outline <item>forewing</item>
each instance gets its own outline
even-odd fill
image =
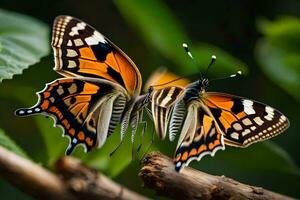
[[[139,95],[141,88],[141,76],[139,70],[130,58],[122,51],[120,49],[92,27],[78,19],[68,16],[58,16],[55,20],[53,25],[52,44],[51,42],[54,51],[55,61],[55,65],[54,70],[63,75],[69,77],[79,76],[103,78],[117,83],[124,87],[131,95],[135,93]]]
[[[173,110],[174,104],[180,97],[182,93],[183,89],[184,88],[172,86],[171,87],[167,87],[153,91],[151,98],[151,107],[154,124],[157,135],[158,134],[159,138],[164,139],[167,133],[168,124],[172,110]]]
[[[216,151],[224,148],[223,136],[217,124],[212,117],[200,103],[190,103],[187,109],[187,114],[181,132],[174,158],[175,166],[176,171],[180,171],[183,167],[188,165],[192,160],[199,160],[205,155],[209,155],[214,156]]]
[[[255,101],[240,97],[226,94],[218,93],[206,93],[203,99],[204,103],[208,106],[224,135],[225,139],[225,144],[241,147],[245,147],[253,143],[273,137],[281,133],[289,127],[289,122],[286,116],[285,116],[277,110],[267,105]]]
[[[61,78],[63,79],[58,79],[46,85],[45,89],[38,93],[39,100],[37,104],[31,108],[19,109],[16,111],[16,115],[20,116],[24,116],[41,113],[55,118],[55,125],[59,125],[64,129],[64,134],[70,137],[70,143],[66,153],[71,154],[76,145],[81,144],[85,147],[86,151],[89,151],[95,147],[100,146],[105,142],[112,111],[112,103],[117,96],[122,94],[121,92],[117,92],[116,86],[109,81],[93,79],[67,78]],[[98,126],[101,120],[102,126]]]

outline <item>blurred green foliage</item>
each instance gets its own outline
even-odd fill
[[[130,0],[115,0],[115,3],[122,14],[130,25],[140,33],[144,41],[150,48],[164,56],[174,63],[172,64],[176,66],[177,73],[184,73],[188,72],[189,74],[199,72],[199,70],[204,71],[209,63],[212,55],[217,55],[218,60],[214,67],[219,73],[234,73],[239,70],[240,70],[247,74],[246,64],[221,49],[210,44],[202,43],[198,43],[196,44],[191,41],[178,21],[171,11],[162,1],[156,0],[146,0],[142,1]],[[191,62],[188,56],[184,53],[182,45],[183,42],[188,43],[195,58],[195,62]]]
[[[300,53],[300,18],[288,16],[279,18],[275,21],[261,20],[258,21],[258,26],[259,30],[263,33],[264,37],[258,42],[257,47],[257,59],[262,69],[267,75],[271,79],[290,94],[292,96],[296,98],[300,101],[300,61],[299,57]]]
[[[17,154],[23,157],[28,158],[25,152],[10,138],[5,134],[3,130],[0,129],[0,146],[4,147],[9,150],[16,153]]]
[[[300,138],[297,133],[300,121],[298,115],[295,111],[300,111],[289,98],[281,99],[289,95],[299,101],[300,45],[300,31],[299,18],[288,16],[278,18],[274,20],[269,20],[256,17],[258,30],[262,35],[255,35],[253,40],[257,42],[249,54],[234,42],[227,45],[215,43],[205,39],[199,41],[195,39],[187,27],[193,23],[201,29],[195,34],[200,34],[210,26],[206,24],[197,24],[209,19],[191,19],[188,25],[182,25],[183,19],[176,8],[176,3],[167,3],[163,1],[155,0],[138,1],[134,0],[115,0],[93,7],[104,11],[99,22],[112,24],[108,31],[117,32],[117,37],[109,37],[114,41],[119,37],[124,46],[118,45],[130,53],[135,52],[134,56],[142,65],[137,66],[152,66],[147,69],[140,67],[140,71],[154,72],[153,64],[157,66],[167,63],[170,69],[179,75],[191,75],[205,69],[214,53],[218,59],[208,75],[226,76],[240,70],[245,73],[249,72],[248,83],[252,88],[242,86],[246,84],[241,78],[232,83],[224,81],[220,87],[231,92],[236,91],[246,95],[268,101],[290,115],[292,127],[286,133],[270,142],[265,142],[253,145],[245,149],[240,149],[228,147],[225,151],[218,151],[214,158],[206,156],[199,162],[192,162],[191,166],[214,174],[225,175],[249,184],[259,185],[275,191],[284,193],[300,198],[299,186],[300,178],[299,168],[300,160],[297,156],[297,142]],[[13,111],[20,106],[29,107],[37,101],[37,96],[33,94],[42,89],[45,83],[52,81],[59,76],[53,72],[53,55],[49,55],[39,63],[25,71],[21,76],[15,76],[13,80],[3,82],[0,86],[0,127],[21,146],[24,151],[20,148],[0,130],[0,145],[4,146],[21,155],[26,155],[36,162],[40,163],[51,169],[56,160],[63,155],[68,144],[68,140],[61,137],[62,129],[52,127],[54,121],[41,116],[20,119],[13,116]],[[94,26],[91,14],[92,6],[86,12],[84,7],[77,8],[73,1],[65,4],[59,4],[66,10],[55,10],[59,5],[49,1],[47,9],[49,16],[43,13],[36,14],[38,18],[42,18],[49,23],[47,25],[33,18],[0,9],[0,80],[10,78],[36,62],[49,53],[49,44],[50,23],[56,14],[67,14],[70,6],[78,13],[72,12],[76,17],[85,19],[87,15],[92,20],[84,20]],[[103,148],[95,150],[88,154],[83,153],[83,148],[77,148],[73,155],[79,157],[87,164],[105,173],[129,188],[154,197],[152,193],[141,188],[141,182],[138,178],[139,160],[146,151],[150,141],[152,130],[152,123],[148,118],[148,131],[145,136],[145,141],[141,152],[135,153],[136,159],[132,161],[132,146],[130,140],[130,130],[126,136],[125,141],[117,152],[111,158],[109,155],[119,143],[119,129],[109,138]],[[159,150],[172,157],[176,144],[168,141],[159,141],[155,138],[151,150]],[[28,198],[20,192],[9,192],[17,189],[3,181],[0,184],[0,189],[2,196],[12,199]],[[123,16],[126,22],[125,27],[130,26],[137,34],[132,36],[119,25],[114,25],[115,21],[120,21]],[[183,41],[188,43],[195,58],[193,62],[185,53],[182,47]],[[278,88],[267,80],[261,73],[260,69],[264,72],[266,76],[284,90],[278,93]],[[187,15],[191,12],[198,13],[198,6],[193,6],[195,10],[178,9]],[[141,136],[137,134],[135,149],[142,140]],[[215,34],[208,34],[214,40],[223,30]],[[235,15],[235,21],[242,13],[236,12],[229,15]],[[230,45],[237,49],[234,53],[228,50]],[[253,53],[260,68],[256,68]],[[119,13],[116,19],[112,13]],[[215,21],[222,21],[223,15]],[[242,38],[248,41],[248,34]],[[235,24],[231,20],[228,24]],[[141,48],[146,51],[141,53]],[[51,7],[54,11],[49,11]],[[224,40],[229,38],[224,36]]]

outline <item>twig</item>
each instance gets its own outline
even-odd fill
[[[147,155],[143,161],[143,166],[139,175],[143,179],[145,186],[154,189],[158,194],[175,199],[196,199],[200,200],[217,199],[228,199],[232,200],[236,199],[240,200],[247,199],[261,200],[274,199],[293,199],[290,197],[266,190],[260,187],[252,186],[244,184],[223,176],[215,176],[198,171],[188,167],[184,168],[181,173],[177,173],[174,169],[174,165],[171,159],[158,152],[154,152]]]
[[[58,175],[49,171],[27,159],[23,158],[8,150],[0,146],[0,175],[8,181],[13,184],[26,193],[39,199],[52,200],[52,199],[59,200],[95,199],[118,199],[122,200],[129,199],[146,200],[147,198],[127,189],[105,177],[94,170],[84,166],[76,159],[69,157],[62,158],[57,164],[57,168],[61,174]]]

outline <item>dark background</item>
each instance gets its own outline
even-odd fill
[[[257,42],[265,36],[258,30],[257,23],[259,19],[263,18],[273,21],[284,15],[299,17],[300,13],[300,1],[293,0],[281,1],[200,1],[192,0],[187,2],[177,1],[162,1],[163,5],[168,9],[188,36],[192,44],[203,42],[216,46],[222,49],[244,63],[248,68],[248,74],[235,79],[214,82],[208,90],[213,91],[220,91],[246,97],[260,101],[279,109],[289,117],[291,126],[285,133],[273,139],[271,145],[277,144],[276,148],[270,148],[286,158],[279,164],[285,166],[286,159],[296,167],[300,165],[299,148],[300,136],[299,132],[300,112],[299,99],[280,86],[286,83],[275,81],[264,72],[264,68],[257,59]],[[60,1],[14,0],[2,0],[0,4],[1,8],[35,17],[46,23],[51,27],[53,19],[58,15],[64,14],[74,16],[92,25],[109,38],[129,55],[139,67],[144,80],[160,65],[166,66],[179,75],[190,74],[196,72],[175,62],[169,57],[165,56],[151,45],[151,38],[146,41],[136,25],[128,20],[116,5],[116,1],[84,1],[64,0]],[[248,150],[244,149],[228,148],[228,152],[218,152],[215,158],[206,157],[199,163],[193,162],[193,166],[205,171],[219,175],[223,174],[248,184],[253,184],[296,197],[300,198],[300,175],[278,170],[276,164],[272,163],[272,157],[261,150],[260,146],[252,145]],[[13,111],[19,107],[28,106],[21,101],[2,98],[0,108],[0,125],[36,162],[40,162],[51,168],[51,162],[46,155],[44,141],[38,131],[40,126],[33,118],[20,119],[13,116]],[[10,88],[12,92],[21,90],[13,90],[18,84],[28,86],[28,92],[23,91],[25,96],[34,104],[36,100],[35,93],[43,88],[45,83],[49,82],[59,77],[52,69],[54,63],[52,53],[43,59],[40,63],[24,71],[23,75],[15,76],[13,80],[5,80],[0,87]],[[109,170],[105,172],[119,182],[141,193],[153,196],[152,192],[141,187],[141,182],[137,176],[139,165],[137,160],[130,163],[116,174],[112,175]],[[1,196],[5,199],[29,198],[3,180],[0,185]],[[175,146],[167,141],[161,142],[156,140],[153,149],[158,149],[171,156]],[[223,71],[218,65],[211,68],[210,76],[225,76],[236,71]],[[59,138],[60,130],[53,133],[52,123],[48,122],[46,126],[51,136]],[[56,141],[66,147],[66,139],[60,139]],[[93,162],[85,161],[93,166],[97,166],[97,159]],[[129,10],[127,14],[135,17],[136,13]],[[206,66],[209,61],[199,64]],[[122,157],[117,152],[116,157]],[[147,27],[147,20],[143,23]],[[84,159],[89,159],[84,154]],[[207,57],[212,56],[208,53]],[[114,165],[118,165],[117,161]]]

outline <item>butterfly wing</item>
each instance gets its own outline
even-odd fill
[[[246,147],[253,143],[273,137],[281,133],[289,127],[289,122],[286,116],[285,116],[277,110],[267,105],[251,100],[236,96],[225,94],[219,93],[209,92],[205,94],[203,100],[205,104],[209,107],[210,111],[214,117],[220,128],[224,134],[225,144],[233,146],[242,147]]]
[[[141,76],[137,67],[129,57],[115,45],[92,27],[78,19],[68,16],[59,16],[54,20],[52,39],[52,46],[54,51],[55,61],[55,65],[54,70],[67,77],[75,77],[79,76],[101,78],[109,80],[117,83],[124,87],[131,95],[140,93],[141,87]]]
[[[217,150],[223,149],[225,148],[222,134],[218,125],[204,105],[197,101],[193,101],[195,102],[189,104],[187,108],[187,112],[178,142],[175,154],[174,163],[175,161],[175,170],[180,171],[183,167],[188,165],[192,160],[200,160],[203,156],[208,155],[213,156]]]
[[[166,137],[169,119],[174,106],[174,103],[178,100],[182,93],[183,89],[184,88],[174,86],[170,86],[160,89],[154,90],[151,97],[151,107],[153,119],[154,124],[156,132],[158,135],[160,139],[164,139]]]
[[[125,107],[126,96],[123,95],[126,91],[121,87],[109,81],[90,78],[61,78],[63,79],[58,79],[46,85],[45,89],[38,93],[39,99],[38,103],[34,107],[16,110],[16,115],[20,116],[24,116],[41,113],[55,118],[55,125],[60,125],[64,131],[64,135],[70,136],[70,144],[65,154],[71,154],[76,145],[80,144],[84,146],[87,152],[96,147],[101,147],[105,141],[108,133],[113,128],[112,119],[116,116],[113,110],[113,105],[117,102],[122,104],[122,113]]]

